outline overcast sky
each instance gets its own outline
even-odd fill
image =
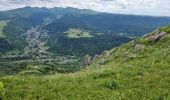
[[[19,8],[27,6],[38,7],[46,7],[50,8],[55,7],[72,7],[84,9],[91,9],[96,11],[113,13],[132,14],[143,15],[162,16],[170,16],[170,0],[0,0],[0,10],[5,11],[3,10],[8,10],[12,9]]]

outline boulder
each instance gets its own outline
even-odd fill
[[[103,57],[101,60],[100,58],[99,65],[103,65],[107,62],[106,61]]]
[[[137,52],[142,51],[145,47],[145,45],[141,44],[135,44],[134,48],[134,52]]]
[[[164,31],[160,32],[156,33],[158,34],[154,34],[152,35],[147,37],[146,39],[150,42],[154,42],[154,43],[158,41],[164,36],[168,33],[165,32]]]
[[[86,65],[87,66],[91,64],[91,59],[90,55],[86,55],[84,58],[83,62],[85,66]]]

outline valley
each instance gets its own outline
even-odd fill
[[[42,7],[26,7],[5,11],[0,11],[0,100],[79,100],[169,100],[170,98],[170,48],[170,17],[160,17],[136,15],[115,14],[109,13],[104,13],[86,9],[80,9],[69,7],[64,8],[60,7],[48,8]]]
[[[145,99],[149,100],[156,99],[162,99],[169,100],[170,95],[169,94],[170,87],[169,86],[170,82],[169,78],[170,74],[170,60],[169,62],[170,54],[169,49],[170,39],[170,35],[169,31],[170,27],[161,28],[152,32],[143,37],[130,42],[121,46],[105,52],[97,58],[93,60],[93,63],[89,67],[75,73],[65,74],[61,74],[45,75],[41,76],[32,74],[26,75],[21,74],[13,76],[7,76],[0,79],[5,85],[5,93],[4,98],[7,99],[11,98],[16,99],[23,99],[27,100],[32,99],[52,99],[54,98],[67,100],[68,98],[72,100],[76,99],[79,100],[87,100],[95,99],[93,100],[104,99],[111,99],[126,100]],[[104,60],[104,64],[100,62]],[[159,35],[163,33],[163,35]]]

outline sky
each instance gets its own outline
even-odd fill
[[[58,7],[71,7],[83,9],[89,9],[102,12],[116,13],[125,14],[145,15],[158,16],[170,16],[170,0],[0,0],[0,10],[3,11],[19,8],[27,6],[36,7],[45,7],[49,8]]]

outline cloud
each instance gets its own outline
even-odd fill
[[[163,0],[165,1],[159,0],[1,0],[0,3],[0,10],[6,10],[28,6],[37,7],[46,7],[50,8],[55,7],[73,7],[83,9],[91,9],[96,11],[113,13],[132,14],[148,15],[161,16],[170,16],[170,0]]]

